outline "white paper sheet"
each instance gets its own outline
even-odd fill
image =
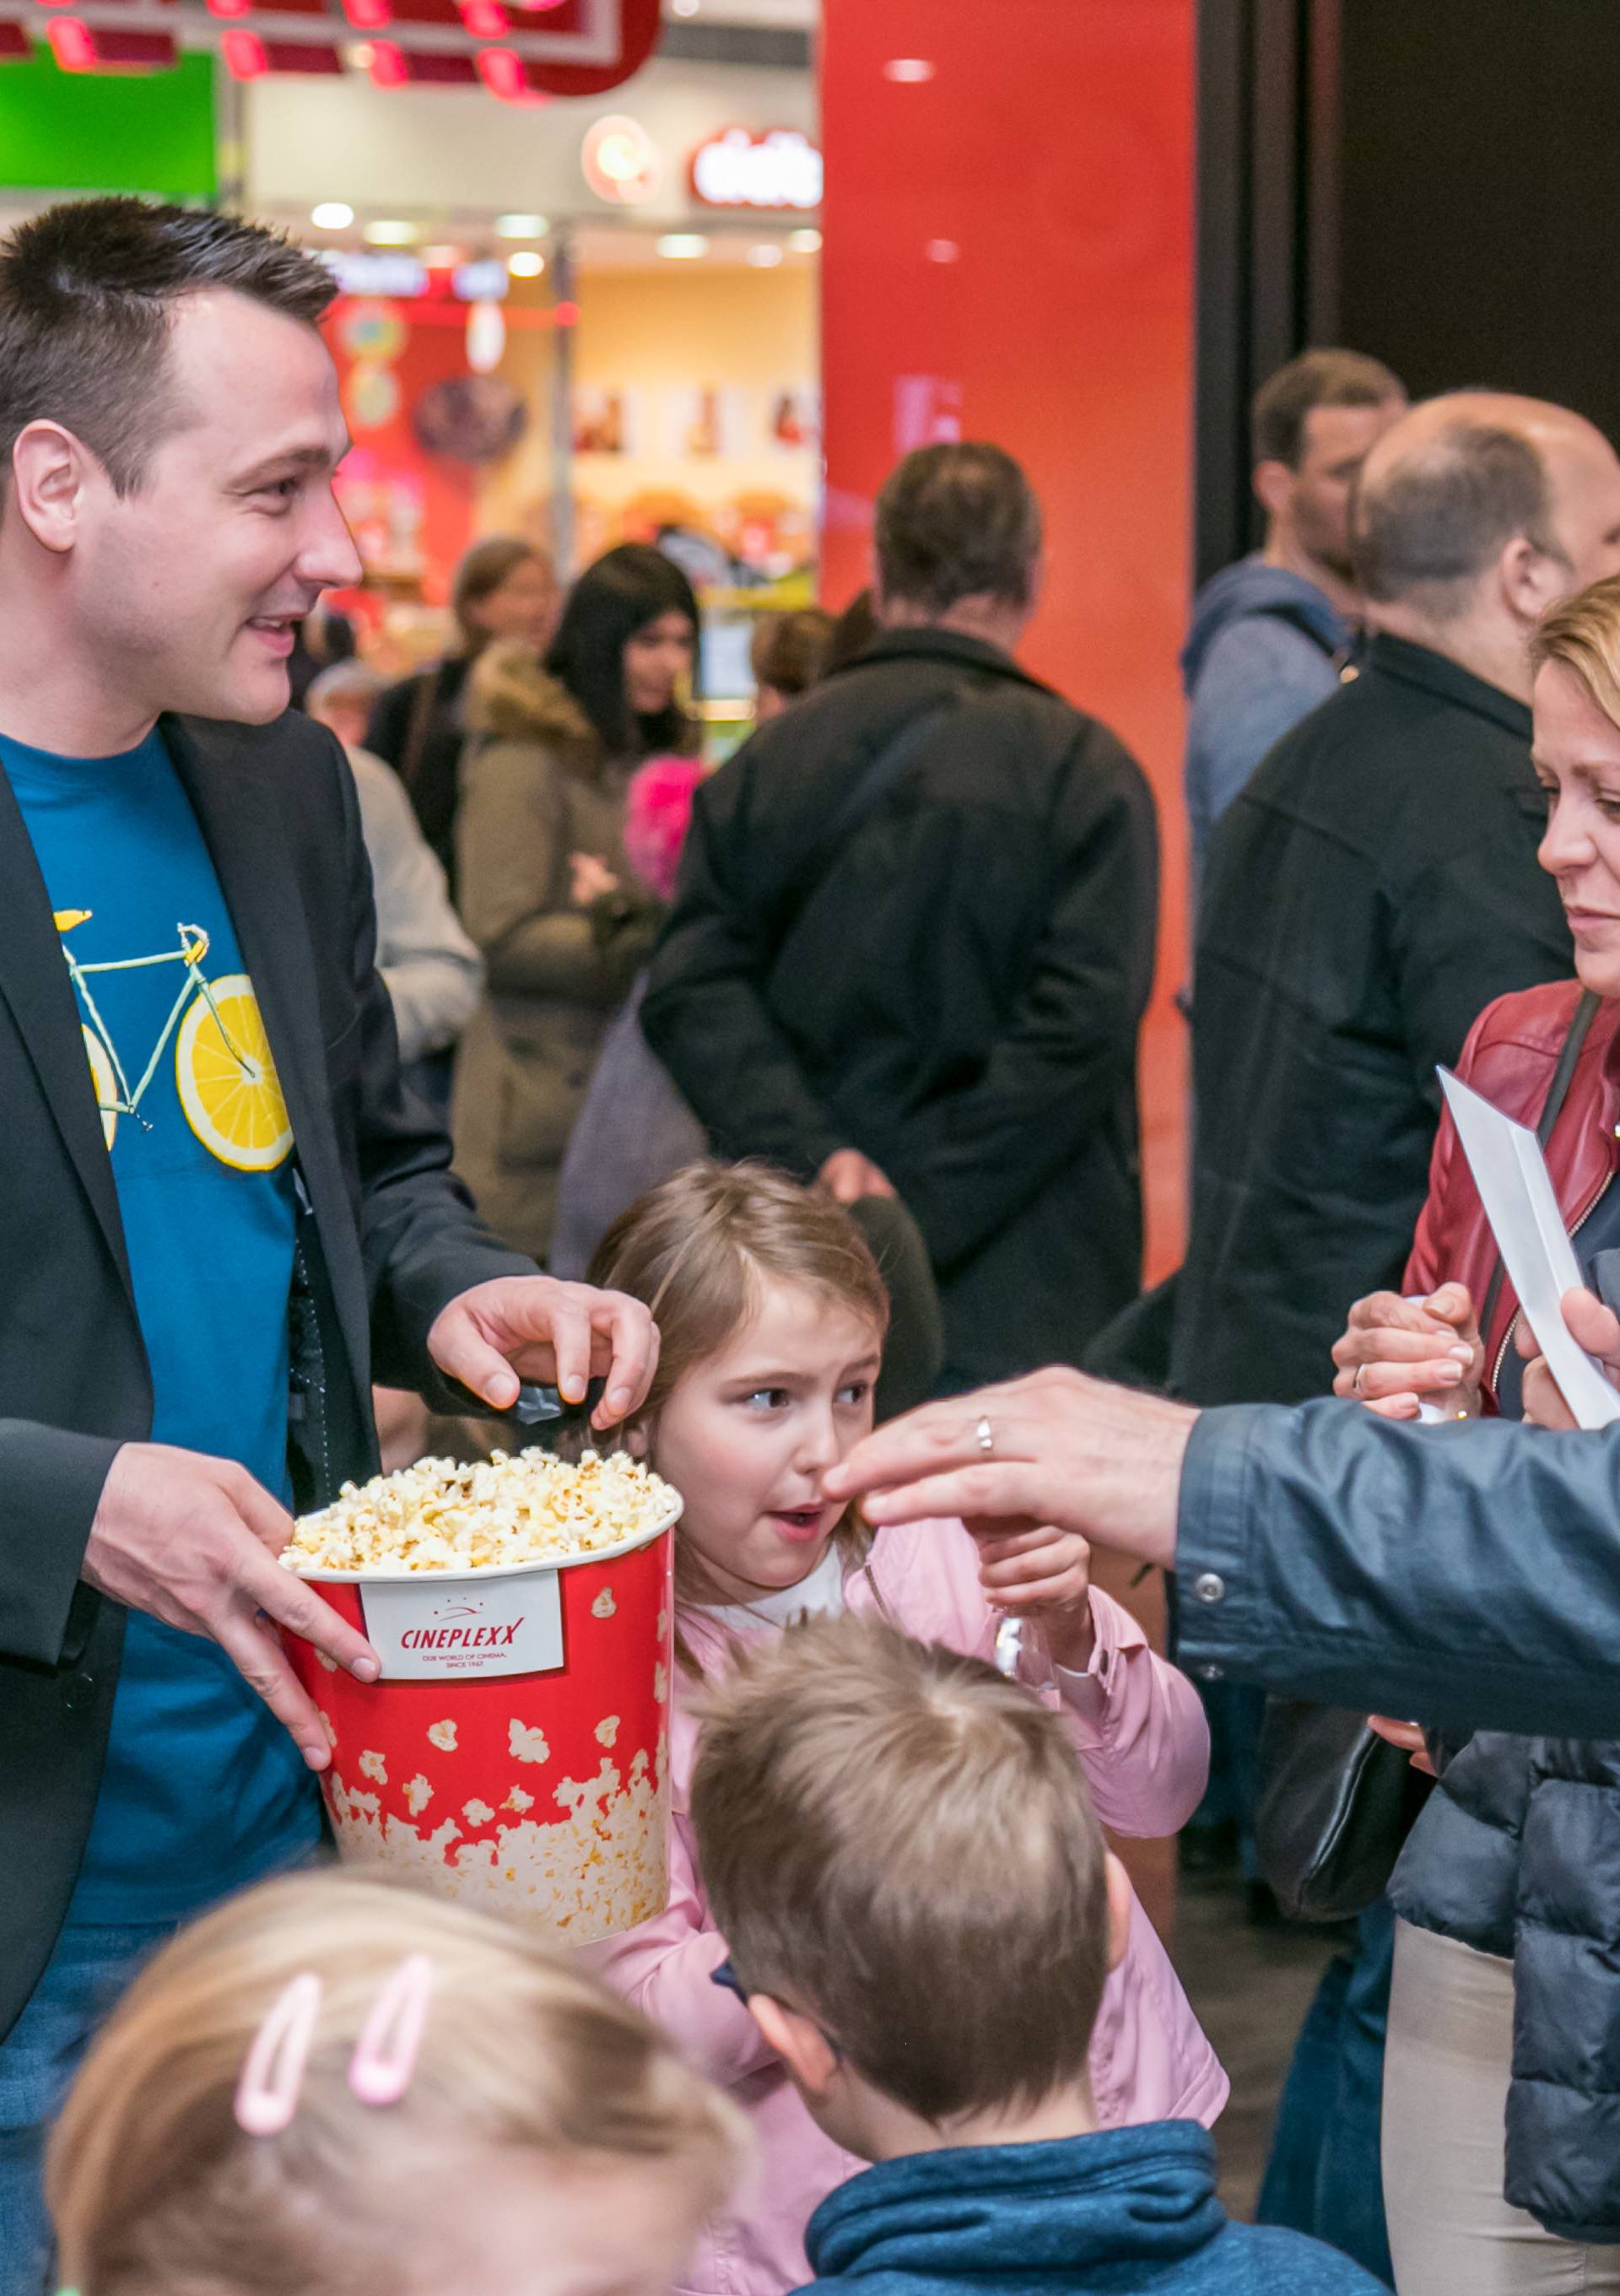
[[[1581,1284],[1582,1277],[1535,1133],[1507,1117],[1444,1068],[1438,1069],[1441,1084],[1508,1275],[1567,1404],[1582,1428],[1597,1429],[1620,1419],[1620,1397],[1597,1363],[1569,1334],[1559,1304],[1564,1292]]]

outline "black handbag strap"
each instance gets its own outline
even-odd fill
[[[1559,1057],[1536,1128],[1537,1142],[1545,1149],[1565,1103],[1578,1058],[1600,1001],[1596,992],[1583,991]],[[1498,1256],[1488,1286],[1478,1325],[1482,1341],[1486,1340],[1505,1279],[1505,1267]]]
[[[789,939],[806,906],[857,824],[868,816],[922,750],[928,739],[943,719],[964,702],[970,689],[959,684],[906,722],[888,742],[880,745],[825,824],[822,833],[792,875],[781,898],[778,948]]]

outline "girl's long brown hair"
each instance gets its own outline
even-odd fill
[[[686,1168],[630,1207],[603,1236],[587,1271],[592,1283],[628,1293],[648,1305],[659,1326],[661,1346],[658,1370],[636,1424],[651,1431],[665,1403],[691,1369],[724,1347],[757,1311],[768,1282],[786,1282],[820,1294],[871,1320],[880,1338],[888,1330],[890,1303],[881,1274],[863,1235],[845,1208],[821,1189],[807,1189],[767,1164],[701,1162]],[[676,1534],[676,1603],[719,1601]],[[853,1509],[834,1535],[850,1562],[863,1560],[870,1538]],[[689,1670],[698,1670],[677,1636],[677,1653]]]

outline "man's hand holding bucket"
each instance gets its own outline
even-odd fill
[[[276,1628],[290,1629],[363,1682],[378,1678],[376,1652],[332,1608],[277,1561],[293,1529],[291,1515],[241,1466],[172,1446],[131,1442],[118,1450],[97,1505],[80,1575],[100,1592],[179,1629],[214,1639],[287,1728],[313,1771],[328,1767],[331,1750],[319,1714],[283,1656]],[[593,1376],[607,1381],[592,1423],[603,1431],[635,1409],[644,1398],[658,1359],[658,1332],[644,1305],[620,1295],[540,1276],[499,1278],[473,1287],[443,1308],[430,1333],[429,1349],[439,1368],[498,1409],[509,1408],[523,1379],[552,1382],[571,1403],[581,1400]]]

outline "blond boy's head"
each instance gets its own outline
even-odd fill
[[[1123,1948],[1126,1898],[1091,1808],[1079,1761],[1060,1718],[980,1660],[912,1642],[878,1620],[848,1618],[810,1620],[745,1656],[710,1696],[691,1798],[700,1864],[713,1910],[751,2008],[817,2111],[816,2048],[804,2057],[793,2037],[820,2036],[823,2073],[842,2065],[916,2121],[937,2128],[1012,2120],[1084,2083],[1088,2044],[1109,1967]]]

